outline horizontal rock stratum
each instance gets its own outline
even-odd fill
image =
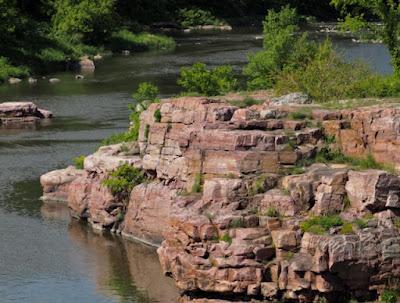
[[[17,127],[26,124],[30,124],[35,123],[42,119],[47,119],[52,118],[53,115],[50,111],[38,108],[35,104],[31,102],[24,101],[22,102],[6,102],[0,103],[0,126],[9,127]]]
[[[174,279],[178,288],[184,292],[180,302],[208,302],[282,300],[309,302],[324,299],[328,302],[344,302],[349,299],[373,300],[400,278],[400,177],[391,170],[371,169],[359,170],[348,164],[333,164],[315,163],[315,156],[325,148],[339,148],[347,155],[361,157],[372,154],[379,161],[399,166],[400,110],[393,105],[336,111],[321,110],[312,105],[273,101],[266,96],[261,104],[239,109],[229,98],[188,97],[163,100],[142,113],[139,141],[103,147],[85,159],[84,170],[68,169],[49,173],[41,178],[45,198],[66,200],[74,217],[85,220],[95,228],[106,229],[158,246],[159,258],[165,273]],[[113,195],[101,182],[123,163],[143,170],[151,180],[135,187],[124,201]],[[305,107],[311,108],[313,119],[293,119]],[[162,117],[158,123],[155,117],[159,110]]]

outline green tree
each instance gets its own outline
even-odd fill
[[[9,39],[11,35],[15,32],[16,26],[18,19],[18,15],[17,4],[15,0],[0,0],[0,38],[2,42],[1,44],[2,44],[7,40]]]
[[[101,43],[109,37],[114,23],[113,21],[115,0],[56,0],[54,3],[54,14],[52,17],[53,30],[55,34],[70,36],[74,41],[82,41],[86,43],[93,44]]]
[[[398,1],[390,0],[331,0],[333,5],[344,13],[350,13],[356,11],[355,14],[361,15],[359,14],[360,9],[367,11],[371,13],[380,19],[384,27],[383,36],[384,41],[390,52],[396,77],[400,77],[400,43],[399,36],[400,14],[400,4]],[[357,10],[353,9],[357,7]]]

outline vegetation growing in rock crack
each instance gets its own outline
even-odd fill
[[[137,141],[139,137],[140,126],[140,115],[143,111],[147,109],[150,104],[159,102],[158,96],[159,92],[158,87],[151,83],[147,82],[142,82],[144,83],[139,84],[137,91],[132,95],[135,103],[128,106],[131,110],[130,119],[131,124],[129,128],[126,132],[119,134],[113,134],[108,138],[102,141],[102,145],[108,145],[120,143],[124,142]],[[145,130],[145,137],[146,135],[146,128]]]
[[[82,156],[75,157],[73,160],[74,164],[77,169],[82,169],[84,168],[84,164],[85,156],[81,155]]]
[[[300,226],[303,232],[309,232],[315,234],[323,234],[327,232],[330,228],[335,227],[342,226],[344,223],[340,217],[335,215],[328,215],[324,216],[313,216],[307,219],[300,224]]]
[[[201,193],[203,189],[202,181],[203,183],[202,175],[203,174],[199,173],[195,175],[194,182],[192,188],[192,193]]]
[[[134,187],[146,181],[147,177],[143,171],[128,164],[125,164],[118,167],[115,171],[111,172],[105,180],[101,183],[108,188],[114,196],[118,196],[123,198],[127,198]]]

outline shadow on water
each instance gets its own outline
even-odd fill
[[[164,277],[154,248],[148,247],[139,243],[123,240],[108,234],[101,235],[88,228],[85,224],[73,220],[69,225],[68,232],[72,241],[83,247],[89,251],[94,264],[93,278],[97,288],[108,296],[118,296],[118,302],[133,302],[142,303],[159,302],[163,303],[176,302],[178,297],[178,293],[171,279]]]
[[[4,195],[0,200],[0,208],[8,212],[16,213],[20,215],[32,217],[40,217],[41,211],[42,202],[39,200],[42,194],[42,192],[38,178],[33,180],[25,180],[17,182],[12,185],[11,189],[1,194]]]

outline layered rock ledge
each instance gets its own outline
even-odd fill
[[[229,297],[232,301],[267,300],[286,300],[305,303],[325,298],[328,302],[343,302],[348,299],[374,300],[400,276],[400,177],[392,172],[377,169],[357,170],[346,164],[339,165],[315,163],[299,170],[306,163],[315,162],[315,156],[326,144],[327,134],[336,136],[335,145],[348,155],[361,156],[371,153],[379,160],[400,165],[396,147],[400,141],[400,109],[392,107],[373,107],[342,111],[313,110],[313,121],[294,120],[294,113],[309,105],[273,100],[265,97],[262,104],[240,109],[222,98],[185,97],[165,100],[151,106],[142,113],[139,139],[137,143],[126,143],[103,147],[85,159],[83,170],[68,169],[49,173],[41,178],[45,199],[67,200],[72,216],[86,221],[95,228],[108,230],[158,246],[158,252],[163,271],[174,279],[178,288],[184,292],[180,302],[223,302],[218,300],[195,299],[201,297]],[[124,163],[143,170],[150,180],[135,187],[124,201],[115,196],[102,184],[108,175]],[[328,226],[304,226],[306,222],[331,216],[342,222]]]
[[[43,109],[38,108],[34,103],[30,102],[5,102],[0,104],[0,127],[7,127],[5,128],[13,127],[17,127],[21,125],[28,124],[33,124],[43,119],[50,119],[53,115],[50,111]]]

